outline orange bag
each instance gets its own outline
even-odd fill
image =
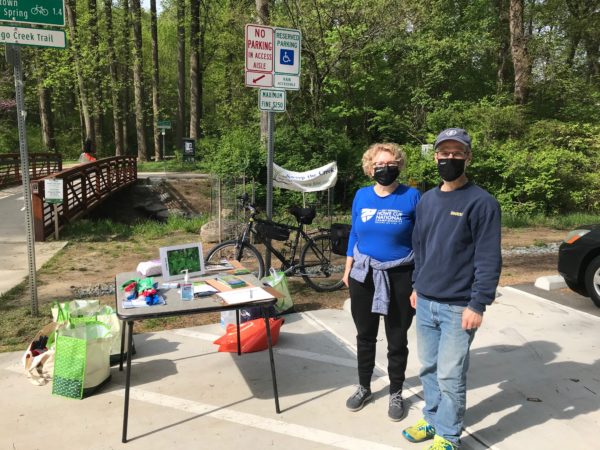
[[[261,318],[245,322],[240,325],[241,353],[247,353],[261,351],[268,348],[267,334],[264,319]],[[225,335],[215,340],[213,343],[219,345],[218,352],[237,352],[237,332],[235,324],[227,324]],[[285,322],[283,318],[277,319],[269,318],[272,343],[273,346],[277,344],[281,326]]]

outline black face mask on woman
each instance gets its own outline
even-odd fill
[[[385,166],[380,168],[375,168],[373,177],[376,182],[383,186],[389,186],[398,178],[399,174],[399,167],[393,167]]]
[[[457,179],[464,173],[465,169],[465,159],[452,158],[446,158],[444,159],[438,159],[438,171],[441,178],[445,181],[451,182]]]

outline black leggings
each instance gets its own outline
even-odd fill
[[[390,382],[390,394],[402,390],[404,381],[408,355],[408,349],[407,332],[411,325],[415,311],[410,304],[410,295],[412,291],[412,266],[401,266],[387,270],[390,283],[390,303],[388,313],[384,318],[385,328],[388,345],[388,371]],[[376,346],[380,315],[371,312],[374,292],[372,270],[370,270],[363,284],[349,277],[349,286],[351,301],[351,312],[357,331],[357,352],[359,383],[365,387],[370,387],[371,379],[375,363]]]

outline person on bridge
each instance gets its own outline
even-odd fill
[[[84,150],[81,154],[78,160],[79,163],[84,163],[93,162],[97,160],[95,156],[95,150],[93,149],[92,142],[90,138],[86,138],[84,145]]]
[[[372,398],[371,381],[375,363],[377,336],[381,317],[383,315],[388,346],[389,399],[388,416],[392,421],[400,421],[405,414],[402,392],[409,350],[407,336],[414,314],[409,298],[412,291],[413,252],[411,239],[420,192],[416,189],[399,183],[397,179],[405,164],[406,156],[396,143],[378,143],[369,147],[362,157],[362,165],[364,173],[375,180],[375,184],[358,190],[353,201],[352,212],[352,225],[349,240],[346,265],[343,281],[349,287],[351,302],[351,312],[357,331],[357,355],[359,384],[355,393],[348,398],[345,406],[351,411],[358,411]]]
[[[435,158],[442,183],[424,194],[417,208],[416,219],[412,240],[415,255],[414,290],[410,298],[412,306],[416,309],[416,326],[418,355],[421,363],[420,375],[425,399],[423,418],[403,431],[403,435],[410,443],[434,439],[428,450],[455,450],[459,447],[466,405],[466,381],[469,364],[469,349],[477,329],[481,326],[486,307],[494,301],[501,270],[501,213],[499,204],[493,196],[468,180],[464,170],[472,160],[471,138],[463,128],[448,128],[439,134],[434,144]]]

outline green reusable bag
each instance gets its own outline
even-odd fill
[[[294,305],[289,289],[287,279],[284,272],[275,270],[271,267],[269,276],[264,277],[261,281],[271,287],[280,292],[282,296],[278,298],[277,302],[274,306],[277,313],[282,313],[292,309]]]
[[[97,316],[103,308],[100,305],[98,300],[73,300],[69,302],[59,303],[58,301],[54,301],[51,308],[54,322],[68,322],[72,327],[80,324],[95,322],[97,320]]]
[[[57,334],[52,393],[61,396],[80,399],[92,392],[99,387],[110,378],[110,370],[109,361],[111,340],[109,327],[100,322],[92,322],[73,328],[59,330]]]

